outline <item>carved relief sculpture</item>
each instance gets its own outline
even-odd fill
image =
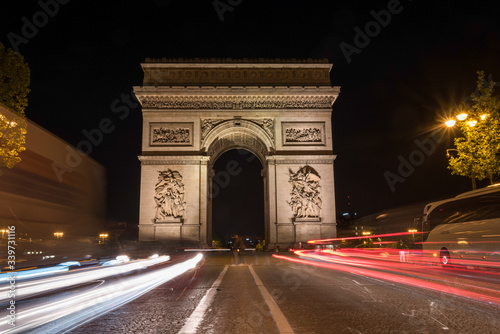
[[[324,131],[325,127],[324,122],[318,122],[300,123],[291,122],[287,123],[282,123],[283,141],[283,145],[323,145],[325,142],[325,135]]]
[[[190,137],[190,133],[189,129],[183,128],[178,128],[174,129],[170,128],[165,128],[159,127],[161,128],[153,129],[153,134],[152,143],[156,144],[159,143],[189,143]]]
[[[192,123],[151,123],[150,126],[151,127],[150,132],[150,144],[153,146],[179,146],[192,145]]]
[[[301,129],[291,128],[287,128],[285,134],[285,142],[322,142],[322,136],[321,129],[317,128],[307,128]]]
[[[184,195],[184,185],[182,181],[182,176],[179,172],[168,169],[167,171],[160,171],[157,184],[155,186],[155,197],[154,197],[156,205],[155,219],[179,218],[183,216],[185,208]]]
[[[266,132],[270,137],[270,138],[274,140],[274,120],[269,118],[267,118],[259,120],[251,119],[251,121],[257,124],[266,131]]]
[[[233,119],[201,119],[201,140],[203,140],[214,127],[221,123],[228,121],[235,120]],[[274,140],[274,120],[270,118],[264,119],[243,119],[254,123],[261,127],[268,134],[270,138]]]
[[[217,125],[225,121],[226,120],[220,119],[202,119],[201,122],[201,140],[203,140],[213,128]]]
[[[318,218],[320,215],[320,210],[322,205],[322,201],[320,197],[320,175],[311,167],[306,165],[294,173],[290,168],[289,171],[290,177],[289,182],[292,186],[291,195],[291,199],[288,203],[291,207],[294,218]]]

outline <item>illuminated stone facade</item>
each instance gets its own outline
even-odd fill
[[[167,241],[177,245],[198,243],[204,246],[211,244],[212,237],[211,208],[212,166],[220,155],[231,149],[245,149],[256,155],[262,164],[265,196],[265,223],[265,238],[268,247],[289,247],[311,239],[336,237],[336,233],[332,133],[331,118],[332,106],[339,94],[339,88],[330,85],[330,72],[332,65],[325,61],[267,60],[196,60],[190,61],[147,60],[142,66],[144,73],[144,85],[133,89],[142,106],[143,126],[141,169],[140,241]]]

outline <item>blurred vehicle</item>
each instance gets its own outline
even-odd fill
[[[464,264],[472,266],[493,265],[498,265],[500,260],[500,183],[488,187],[463,193],[453,198],[427,204],[424,209],[421,225],[422,231],[429,234],[422,234],[422,241],[424,253],[439,259],[443,267],[452,264]]]

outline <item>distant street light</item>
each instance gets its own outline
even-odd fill
[[[55,232],[54,235],[56,238],[57,239],[62,238],[64,234],[63,232]]]
[[[99,239],[100,237],[99,244],[104,244],[107,238],[108,238],[108,234],[106,233],[102,233],[100,234],[99,235]]]
[[[9,230],[7,229],[1,229],[0,232],[2,233],[2,237],[1,237],[3,241],[4,235],[4,234],[9,232]]]
[[[411,233],[412,233],[413,243],[414,241],[414,233],[415,233],[419,231],[416,229],[409,229],[408,232]]]

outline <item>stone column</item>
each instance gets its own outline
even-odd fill
[[[277,229],[278,218],[277,215],[277,193],[276,186],[277,188],[276,171],[276,165],[275,161],[273,157],[267,157],[266,165],[267,173],[267,182],[266,207],[266,220],[268,221],[269,231],[269,240],[266,240],[267,248],[275,248],[278,242]]]
[[[200,161],[199,176],[200,184],[200,188],[199,192],[200,196],[200,203],[199,207],[200,211],[199,218],[200,216],[200,241],[203,247],[211,246],[212,236],[212,232],[211,219],[207,219],[207,217],[212,217],[208,215],[210,191],[211,185],[211,179],[208,174],[208,169],[209,157],[203,157]]]

